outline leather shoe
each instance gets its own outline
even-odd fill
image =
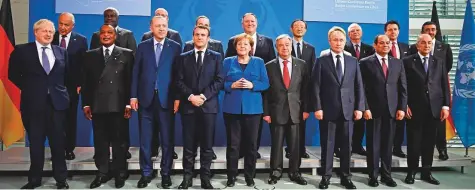
[[[36,183],[28,182],[28,183],[21,187],[21,189],[34,189],[41,186],[41,183]]]
[[[382,183],[389,187],[396,187],[397,185],[397,183],[391,178],[382,177],[381,179],[381,183]]]
[[[414,172],[408,172],[406,177],[404,181],[406,184],[414,184],[415,180],[415,177],[416,173]]]
[[[147,187],[149,183],[150,183],[153,178],[152,176],[142,176],[139,180],[137,184],[137,188],[143,188]]]
[[[339,150],[335,150],[334,153],[334,157],[341,158],[341,152]]]
[[[257,159],[261,159],[261,154],[258,152],[256,152],[256,157]]]
[[[245,178],[246,185],[249,187],[254,187],[255,186],[255,182],[254,182],[253,178]]]
[[[377,178],[370,178],[368,184],[369,186],[374,187],[378,187],[379,185]]]
[[[115,187],[118,188],[122,188],[125,184],[125,179],[121,177],[117,177],[116,179],[115,177]]]
[[[328,178],[323,177],[319,184],[319,189],[328,189],[328,187],[330,183],[330,179]]]
[[[152,159],[154,157],[158,157],[158,153],[159,155],[158,151],[152,151],[151,155]]]
[[[434,185],[438,185],[441,183],[436,179],[429,173],[430,174],[421,174],[421,180]]]
[[[447,152],[447,150],[441,150],[443,151],[439,151],[439,157],[438,155],[439,160],[440,160],[444,161],[449,159]]]
[[[234,187],[235,186],[236,178],[237,177],[228,177],[226,185],[228,187]]]
[[[110,178],[106,176],[96,176],[96,177],[90,185],[90,189],[93,189],[101,186],[101,184],[106,183],[110,180]]]
[[[407,157],[405,153],[399,148],[400,149],[393,149],[393,155],[401,158],[406,158]]]
[[[360,148],[353,149],[352,153],[355,153],[360,155],[365,156],[367,155],[366,150],[364,148],[360,147]]]
[[[69,151],[65,153],[65,159],[68,160],[74,160],[75,159],[75,155],[74,152],[71,151],[70,153]]]
[[[290,153],[286,151],[285,157],[288,159],[290,158],[291,154]]]
[[[307,159],[310,158],[309,154],[305,152],[305,154],[304,152],[301,156],[301,158]]]
[[[69,186],[67,182],[65,181],[63,182],[57,182],[56,185],[57,189],[69,189]]]
[[[176,152],[174,152],[173,155],[173,159],[178,159],[178,156]]]
[[[202,178],[201,183],[201,188],[204,189],[214,189],[214,188],[211,183],[209,179],[203,180]]]
[[[162,188],[167,189],[172,185],[172,182],[170,176],[164,176],[166,175],[162,176],[162,180],[161,184]]]
[[[131,158],[131,154],[130,151],[127,151],[126,159],[130,159]]]
[[[178,187],[178,189],[187,189],[192,186],[192,181],[191,179],[189,180],[183,180],[182,182]]]
[[[270,176],[270,178],[268,180],[268,184],[272,185],[277,183],[278,180],[279,182],[280,178],[281,177],[274,176]]]
[[[213,152],[212,160],[216,160],[217,158],[216,154]]]
[[[300,174],[296,173],[298,174],[294,174],[289,176],[290,180],[300,185],[307,185],[307,182]]]
[[[352,183],[351,179],[346,178],[342,178],[340,182],[340,184],[346,188],[347,189],[356,189],[356,186]]]

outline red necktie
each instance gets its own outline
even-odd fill
[[[396,50],[397,52],[395,45],[397,43],[393,42],[392,41],[392,46],[391,50],[392,56],[395,58],[399,58],[397,57],[397,53]]]
[[[357,44],[355,45],[356,49],[355,51],[356,53],[356,58],[359,59],[360,55],[359,45]]]
[[[385,79],[387,79],[388,68],[385,61],[386,59],[387,58],[382,58],[382,68],[384,75]]]
[[[65,37],[68,37],[65,35],[60,37],[62,38],[60,43],[60,47],[66,48],[66,44]]]
[[[288,65],[287,67],[288,62],[289,61],[285,60],[283,62],[283,81],[286,88],[288,89],[290,85],[290,75],[288,69]]]

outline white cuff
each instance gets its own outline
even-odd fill
[[[129,100],[139,100],[136,98],[132,98]]]
[[[187,100],[190,101],[191,97],[195,95],[191,94],[190,95]]]
[[[200,94],[200,96],[204,98],[204,102],[205,101],[208,99],[203,95],[205,94]]]
[[[83,109],[89,107],[91,106],[84,106]]]
[[[447,106],[444,106],[443,105],[442,110],[446,110],[449,111],[451,109]]]
[[[131,109],[131,106],[130,105],[126,105],[126,109],[127,108]]]

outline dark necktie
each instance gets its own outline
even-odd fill
[[[49,74],[51,70],[51,68],[48,57],[45,51],[48,47],[42,47],[42,59],[43,67],[46,73]]]
[[[106,64],[110,56],[110,52],[109,51],[111,50],[107,49],[106,48],[105,53],[104,60]]]
[[[197,65],[199,69],[201,68],[203,64],[202,59],[202,55],[203,51],[198,51],[197,54],[198,52]]]
[[[359,59],[360,55],[360,49],[358,44],[355,45],[356,58]]]
[[[285,60],[283,62],[283,81],[286,88],[288,89],[290,85],[290,75],[288,69],[288,65],[287,67],[288,62],[289,61]]]
[[[387,79],[388,69],[387,65],[385,59],[386,61],[386,58],[382,58],[382,68],[384,75],[385,79]]]
[[[68,37],[66,35],[62,35],[61,38],[60,47],[66,48],[66,42],[65,38]]]
[[[297,57],[301,59],[302,53],[301,55],[300,42],[298,42],[297,45]]]
[[[392,55],[394,58],[398,58],[399,60],[399,57],[397,57],[396,43],[394,42],[392,42],[392,46],[391,51]]]
[[[423,60],[423,66],[426,73],[428,72],[428,57],[424,57]]]
[[[336,55],[336,69],[337,75],[339,82],[341,82],[343,77],[343,73],[342,66],[340,59],[341,56],[340,55]]]

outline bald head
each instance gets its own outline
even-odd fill
[[[159,8],[155,10],[155,16],[160,16],[166,18],[167,22],[169,18],[168,17],[168,11],[166,9],[162,8]]]
[[[68,12],[64,12],[60,14],[58,21],[58,32],[59,32],[61,36],[68,35],[73,29],[75,24],[75,20],[74,15]]]

